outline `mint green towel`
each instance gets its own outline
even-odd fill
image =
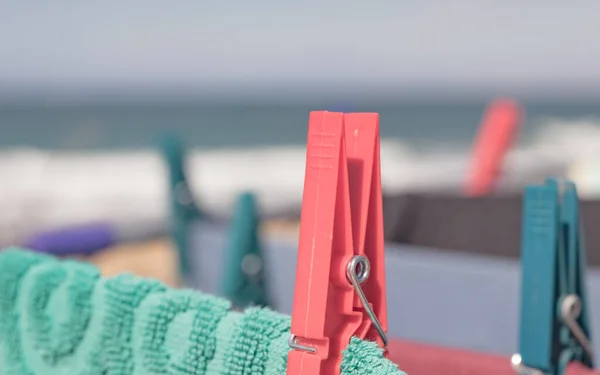
[[[290,317],[262,308],[249,308],[243,312],[230,311],[230,302],[194,291],[170,289],[158,282],[129,275],[103,279],[93,265],[72,261],[61,261],[47,256],[16,249],[0,251],[0,375],[196,375],[207,374],[230,375],[284,375],[289,348],[287,343],[290,333]],[[343,375],[366,375],[403,374],[393,363],[383,358],[381,350],[373,343],[353,339],[344,353],[342,367]]]

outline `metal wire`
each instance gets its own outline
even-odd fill
[[[370,305],[362,289],[361,284],[367,280],[370,275],[370,262],[366,256],[358,255],[351,258],[347,265],[346,274],[348,280],[354,288],[359,297],[363,306],[379,335],[385,347],[388,345],[388,338],[382,326]],[[317,352],[316,348],[310,346],[298,344],[296,335],[292,334],[288,341],[289,346],[293,349],[315,353]]]

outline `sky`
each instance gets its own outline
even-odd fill
[[[0,87],[33,87],[50,86],[73,87],[124,87],[141,89],[155,86],[232,88],[292,84],[299,86],[326,86],[331,83],[382,86],[412,86],[461,85],[479,87],[543,88],[547,85],[584,88],[600,91],[600,2],[596,0],[559,1],[477,0],[468,1],[366,0],[201,0],[106,0],[66,1],[0,0]]]

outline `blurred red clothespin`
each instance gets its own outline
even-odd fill
[[[522,115],[519,106],[515,101],[507,99],[498,99],[491,103],[485,113],[474,145],[471,168],[466,187],[466,195],[471,196],[482,196],[492,192],[500,175],[503,162],[506,154],[512,145],[518,133]]]

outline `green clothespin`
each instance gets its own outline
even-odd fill
[[[259,220],[254,195],[250,193],[245,193],[240,195],[228,238],[229,241],[225,256],[225,269],[222,282],[222,294],[236,306],[241,308],[251,305],[265,306],[269,305],[268,295],[265,284],[264,265],[259,237]]]
[[[184,148],[179,138],[173,135],[164,135],[160,140],[160,148],[164,159],[168,168],[169,180],[170,210],[171,214],[170,227],[170,234],[179,256],[180,274],[184,277],[189,276],[189,261],[188,257],[189,247],[189,232],[191,224],[204,216],[195,203],[193,196],[186,177],[184,164],[185,162],[185,153]]]
[[[553,179],[548,179],[544,185],[526,187],[523,202],[521,319],[520,325],[519,354],[515,354],[511,359],[513,367],[518,373],[537,375],[565,375],[568,364],[573,361],[577,361],[588,367],[593,368],[593,351],[590,334],[590,323],[585,278],[586,264],[585,247],[580,225],[579,202],[576,187],[572,182]]]

